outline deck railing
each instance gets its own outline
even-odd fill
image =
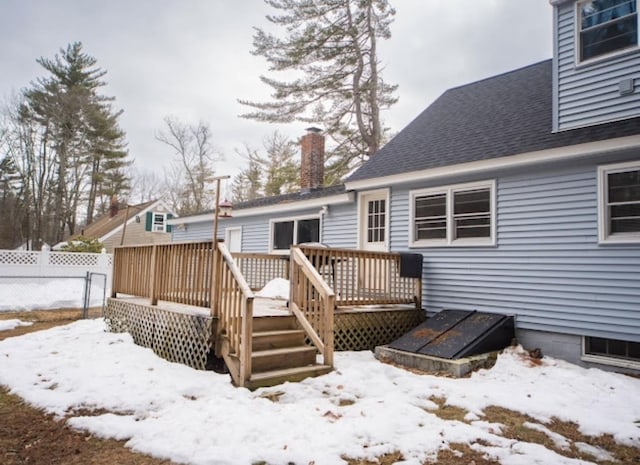
[[[151,305],[156,305],[159,300],[167,301],[209,308],[211,275],[213,264],[213,244],[210,240],[202,242],[177,243],[119,247],[114,250],[114,279],[112,289],[112,296],[116,297],[117,293],[149,297]]]
[[[353,306],[399,304],[410,304],[421,305],[421,297],[422,282],[421,278],[402,277],[400,271],[401,254],[395,253],[330,248],[311,246],[298,246],[299,250],[304,254],[336,295],[336,306]]]
[[[216,257],[218,284],[213,296],[216,301],[214,314],[218,319],[216,343],[221,344],[217,348],[217,352],[224,357],[235,384],[239,386],[244,386],[251,376],[252,366],[252,359],[253,305],[254,295],[231,254],[224,243],[219,242]]]
[[[326,283],[313,265],[299,248],[293,247],[291,251],[291,286],[289,307],[306,333],[308,337],[322,355],[324,364],[332,366],[333,362],[334,340],[333,341],[334,321],[335,295],[333,291]]]
[[[231,254],[249,285],[252,290],[262,289],[267,283],[276,278],[280,278],[289,279],[289,255],[279,255],[255,253],[234,253]]]
[[[212,241],[202,242],[178,243],[155,245],[155,275],[152,280],[155,284],[151,297],[151,305],[156,305],[158,300],[161,300],[202,307],[209,307],[212,278],[211,274],[213,266],[213,245]]]
[[[154,260],[154,245],[145,245],[143,246],[135,246],[119,247],[114,249],[113,268],[112,297],[115,297],[118,293],[136,296],[140,296],[151,297],[151,271]]]

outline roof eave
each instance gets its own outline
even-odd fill
[[[285,203],[274,204],[238,210],[234,210],[232,214],[234,218],[238,218],[273,213],[275,207],[279,213],[314,208],[320,208],[324,205],[334,205],[355,202],[355,194],[352,192],[346,192],[341,194],[304,200],[293,201]],[[205,214],[173,219],[166,221],[171,225],[197,223],[204,222],[213,221],[214,215],[213,211]]]
[[[536,151],[514,155],[432,168],[380,177],[345,182],[345,189],[350,190],[361,190],[380,187],[382,185],[387,186],[434,179],[485,172],[500,169],[524,167],[539,163],[560,161],[614,151],[636,148],[640,148],[640,135],[633,135],[624,137]]]

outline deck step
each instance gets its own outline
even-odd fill
[[[278,330],[255,332],[253,333],[252,342],[252,347],[253,351],[267,350],[272,349],[288,347],[300,346],[304,344],[305,334],[303,330],[299,329],[285,329],[283,330]]]
[[[253,374],[246,385],[250,389],[254,389],[262,387],[272,386],[286,382],[297,382],[309,377],[313,377],[322,375],[333,371],[330,365],[311,365],[309,366],[297,367],[293,368],[272,370]]]
[[[258,332],[291,329],[298,329],[297,321],[294,315],[286,315],[282,316],[269,316],[253,317],[253,333]]]
[[[302,345],[301,346],[289,347],[255,351],[252,354],[252,372],[256,373],[278,369],[283,369],[311,365],[315,364],[316,354],[316,349],[313,347]]]

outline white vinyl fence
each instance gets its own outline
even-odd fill
[[[108,295],[112,281],[112,271],[113,255],[105,253],[90,253],[56,252],[44,248],[40,251],[0,250],[0,311],[42,308],[71,305],[79,305],[84,308],[104,301],[103,295]]]

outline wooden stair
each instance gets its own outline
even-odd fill
[[[316,363],[316,349],[306,344],[304,331],[300,329],[294,316],[266,316],[253,318],[252,347],[252,372],[249,380],[243,384],[246,388],[253,389],[280,384],[287,381],[299,381],[309,377],[325,374],[332,370],[331,366]],[[237,358],[232,355],[225,355],[224,357],[230,369],[237,364]]]

